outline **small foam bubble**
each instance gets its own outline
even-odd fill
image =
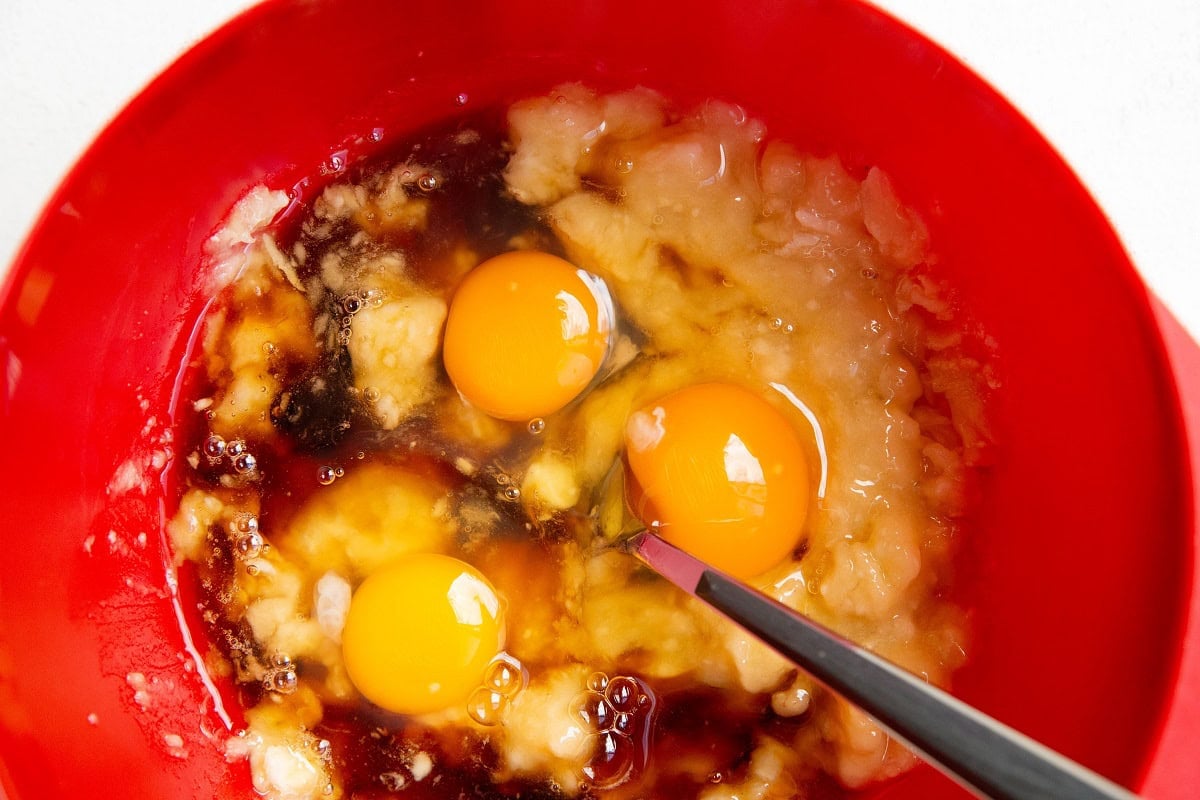
[[[239,537],[236,541],[235,546],[239,557],[246,559],[250,559],[258,557],[262,553],[265,543],[261,534],[255,530]]]
[[[574,697],[569,707],[569,712],[572,718],[596,732],[604,732],[610,730],[614,713],[610,705],[602,695],[592,691],[586,691],[578,694]]]
[[[638,684],[633,678],[622,676],[613,679],[609,682],[605,690],[605,698],[617,712],[630,712],[636,710],[638,703],[638,698],[641,693]]]
[[[609,680],[607,675],[602,672],[593,672],[587,679],[586,684],[588,689],[594,692],[603,692],[607,687]]]
[[[581,771],[596,789],[611,789],[623,783],[632,775],[636,759],[636,747],[629,738],[610,731],[593,735],[592,748],[593,756],[589,762]]]
[[[289,667],[269,674],[265,682],[265,688],[276,693],[285,695],[294,693],[299,686],[298,676],[295,670]]]
[[[494,726],[500,723],[503,712],[507,705],[508,699],[504,694],[486,687],[478,687],[470,696],[467,703],[467,710],[470,717],[480,725]]]
[[[204,441],[201,448],[204,455],[210,459],[219,459],[225,454],[226,448],[226,442],[221,436],[214,434],[207,437]]]
[[[484,680],[485,687],[510,697],[514,695],[524,687],[527,677],[523,668],[520,663],[510,656],[505,654],[498,657],[490,664],[485,673]]]

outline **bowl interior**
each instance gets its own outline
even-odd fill
[[[956,62],[893,20],[857,3],[615,2],[581,4],[570,13],[547,13],[537,2],[480,2],[455,15],[436,3],[271,2],[246,14],[189,53],[140,96],[95,143],[55,196],[16,264],[0,311],[0,355],[4,359],[0,515],[5,556],[0,559],[0,787],[13,800],[78,797],[106,785],[108,797],[245,797],[249,787],[244,766],[224,762],[224,715],[237,718],[227,693],[219,703],[195,666],[208,647],[182,634],[178,620],[189,606],[186,582],[175,601],[164,582],[161,518],[173,488],[154,466],[170,456],[174,380],[201,304],[194,287],[205,241],[240,194],[259,181],[284,190],[298,185],[339,149],[365,153],[361,138],[378,126],[390,137],[457,112],[460,93],[478,108],[578,78],[603,88],[645,84],[687,104],[710,96],[734,101],[767,122],[771,134],[856,166],[881,165],[928,222],[940,267],[960,289],[961,299],[999,343],[1003,384],[996,409],[1001,457],[987,475],[978,525],[964,546],[958,587],[973,614],[974,650],[954,689],[987,712],[1121,782],[1135,783],[1150,756],[1176,663],[1190,538],[1185,460],[1175,395],[1143,289],[1101,213],[1050,148],[1013,110]],[[960,797],[961,790],[926,768],[874,792],[889,797]]]

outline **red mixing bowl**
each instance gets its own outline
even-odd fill
[[[579,78],[603,89],[646,84],[686,105],[710,96],[736,101],[767,123],[772,134],[856,167],[879,164],[928,223],[941,268],[1000,346],[1003,387],[998,396],[999,462],[987,472],[978,526],[964,548],[959,578],[974,624],[974,651],[953,685],[960,697],[1112,778],[1164,800],[1194,796],[1200,773],[1191,745],[1200,735],[1200,609],[1195,608],[1193,488],[1179,395],[1164,349],[1163,329],[1190,355],[1186,337],[1164,316],[1160,328],[1143,287],[1104,217],[1052,149],[1010,106],[946,53],[890,18],[857,2],[587,2],[568,7],[523,0],[448,5],[387,0],[275,0],[244,14],[184,56],[132,103],[99,138],[60,187],[28,240],[0,295],[0,443],[0,795],[15,800],[74,798],[246,798],[252,796],[245,764],[227,764],[220,748],[239,712],[198,667],[207,648],[180,628],[195,599],[166,579],[162,521],[172,499],[170,434],[180,359],[204,301],[197,289],[204,244],[241,193],[257,183],[305,192],[335,152],[353,160],[426,123],[475,107],[497,104]],[[865,795],[892,798],[958,798],[962,791],[925,766]],[[1183,378],[1200,391],[1200,357]]]

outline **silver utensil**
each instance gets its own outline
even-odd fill
[[[872,717],[944,773],[978,795],[995,800],[1136,800],[1136,795],[995,720],[937,688],[674,547],[652,533],[643,530],[625,542],[625,548],[653,570],[730,618]]]

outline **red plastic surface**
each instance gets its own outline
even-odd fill
[[[647,84],[685,103],[713,96],[740,102],[779,136],[857,167],[878,163],[928,222],[941,267],[1001,348],[1003,385],[995,408],[1001,458],[987,477],[979,527],[965,544],[960,580],[976,626],[972,660],[955,685],[965,699],[1119,781],[1136,785],[1149,770],[1148,790],[1161,800],[1190,797],[1200,782],[1200,763],[1180,745],[1200,737],[1195,685],[1176,686],[1179,673],[1195,681],[1197,618],[1191,617],[1185,673],[1178,666],[1193,577],[1192,490],[1178,397],[1145,291],[1101,213],[1053,151],[1007,104],[945,53],[876,10],[851,2],[745,3],[717,0],[657,4],[619,0],[566,7],[523,0],[458,4],[294,0],[269,3],[244,15],[182,58],[120,115],[69,175],[32,234],[1,297],[0,516],[0,790],[12,800],[250,797],[245,766],[226,764],[221,751],[224,726],[182,637],[164,575],[159,523],[167,491],[156,478],[127,493],[121,464],[143,467],[166,454],[172,380],[199,303],[195,282],[205,241],[238,196],[258,181],[287,190],[340,150],[380,126],[385,146],[405,130],[458,112],[457,95],[468,95],[468,108],[496,104],[571,78],[607,87]],[[925,768],[874,792],[888,798],[960,798],[961,791]]]
[[[1200,788],[1200,766],[1196,757],[1197,742],[1200,737],[1200,595],[1195,582],[1200,573],[1200,548],[1194,538],[1190,562],[1193,578],[1193,586],[1186,612],[1186,624],[1179,667],[1164,729],[1143,787],[1144,794],[1150,798],[1194,797]],[[1162,303],[1152,296],[1152,307],[1163,335],[1182,401],[1193,483],[1193,531],[1200,532],[1200,443],[1200,348]]]

